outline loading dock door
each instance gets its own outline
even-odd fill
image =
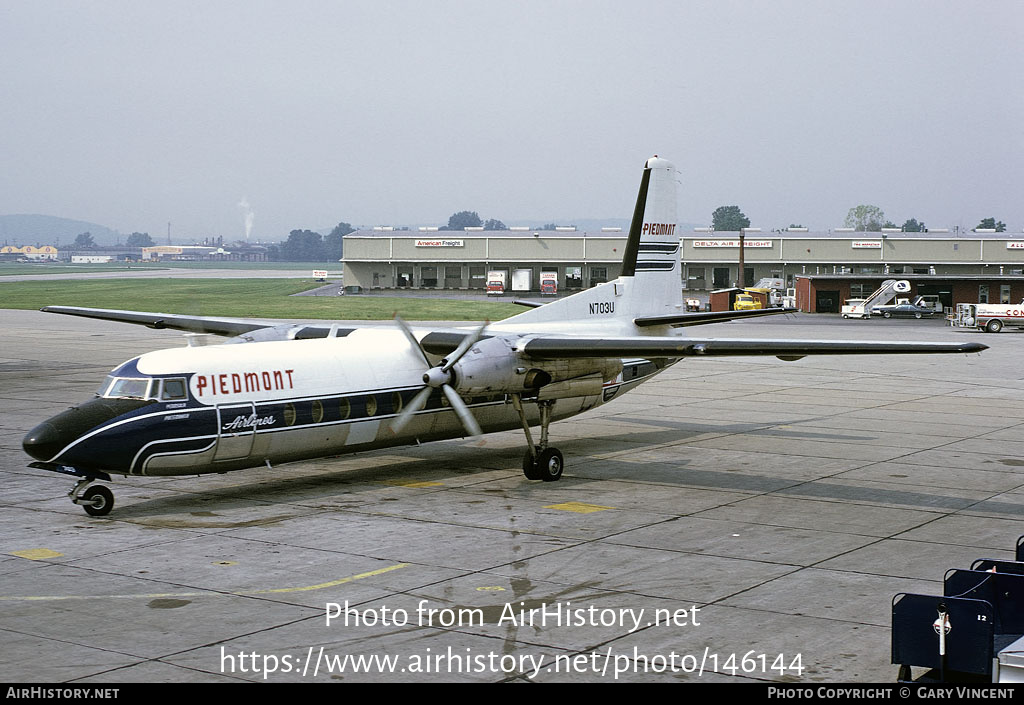
[[[713,270],[713,287],[716,289],[722,289],[730,286],[730,269],[727,267],[715,267]]]
[[[818,290],[816,293],[816,307],[815,309],[817,313],[840,313],[839,298],[840,300],[839,291]]]
[[[532,279],[532,269],[515,269],[512,274],[511,291],[528,291],[531,289]]]

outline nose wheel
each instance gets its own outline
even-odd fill
[[[521,399],[518,394],[513,394],[512,398],[513,404],[519,415],[528,445],[528,449],[523,460],[523,470],[526,478],[532,480],[540,480],[549,482],[556,481],[561,478],[564,466],[564,459],[562,453],[556,448],[548,446],[548,431],[551,419],[551,412],[554,402],[550,400],[546,400],[537,402],[540,413],[541,427],[540,445],[534,445],[531,433],[524,412]]]
[[[112,491],[104,485],[97,485],[81,490],[87,485],[92,482],[94,478],[82,478],[68,494],[74,504],[82,506],[85,512],[91,516],[105,516],[110,513],[114,505],[114,499]]]
[[[81,504],[86,513],[92,516],[104,516],[110,513],[114,504],[114,500],[113,493],[106,486],[98,485],[88,489],[84,492],[79,500],[75,500],[75,504]]]

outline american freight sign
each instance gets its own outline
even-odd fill
[[[464,240],[454,240],[440,239],[424,240],[416,240],[415,247],[464,247]]]

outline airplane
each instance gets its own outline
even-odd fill
[[[43,311],[228,337],[224,344],[187,346],[145,353],[114,367],[93,397],[41,423],[26,434],[22,445],[35,467],[79,478],[68,496],[91,516],[106,516],[114,506],[113,492],[95,481],[111,482],[111,476],[170,476],[215,473],[459,437],[477,438],[492,432],[522,429],[527,442],[522,467],[527,480],[556,481],[563,475],[564,455],[549,443],[549,424],[606,404],[687,357],[770,355],[789,361],[816,354],[978,353],[988,346],[971,342],[960,343],[775,340],[683,337],[679,328],[788,312],[784,309],[687,313],[682,294],[676,212],[676,169],[670,161],[655,156],[646,161],[618,279],[533,308],[502,321],[466,328],[425,329],[407,324],[397,314],[393,324],[355,327],[336,323],[293,323],[61,306],[44,306]],[[540,426],[537,440],[530,428]]]

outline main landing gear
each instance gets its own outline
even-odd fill
[[[563,454],[556,448],[548,446],[548,432],[551,419],[551,411],[554,404],[554,400],[546,400],[537,402],[540,413],[541,427],[540,445],[534,445],[532,435],[523,408],[521,397],[517,394],[511,395],[513,404],[520,418],[527,442],[528,448],[523,460],[523,469],[525,477],[531,480],[556,481],[561,478],[564,465]]]

